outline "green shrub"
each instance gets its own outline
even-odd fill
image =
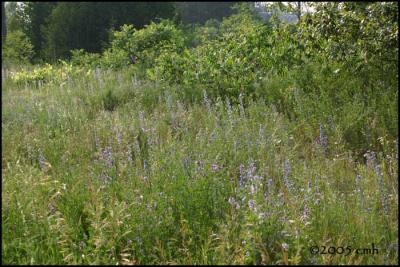
[[[140,30],[136,30],[132,25],[123,25],[120,31],[115,31],[112,43],[112,47],[110,51],[112,54],[116,53],[119,59],[123,59],[124,64],[127,60],[131,64],[141,63],[147,66],[152,66],[156,58],[160,55],[161,51],[167,50],[171,52],[176,51],[181,51],[184,44],[184,40],[182,32],[174,24],[168,20],[163,20],[157,24],[153,22],[151,24]]]
[[[21,31],[16,31],[8,33],[6,40],[2,49],[2,55],[5,62],[12,64],[24,64],[29,63],[32,59],[34,55],[33,45],[27,36]]]
[[[71,61],[72,65],[82,66],[94,68],[100,65],[100,54],[92,53],[85,52],[84,49],[77,49],[71,51],[71,58],[70,63]]]

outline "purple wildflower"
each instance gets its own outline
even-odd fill
[[[231,196],[228,200],[229,203],[236,209],[240,209],[240,204],[232,197]]]
[[[118,144],[121,144],[122,140],[122,132],[120,128],[118,128],[117,131],[117,138]]]
[[[110,177],[107,173],[103,171],[104,172],[102,172],[100,177],[103,182],[106,183],[110,183],[112,181],[112,177]]]
[[[308,207],[306,206],[304,206],[303,214],[302,215],[300,219],[302,219],[300,220],[304,222],[308,221],[310,213],[310,211]]]
[[[243,118],[245,118],[245,111],[243,101],[243,95],[241,92],[239,96],[240,106],[240,116]]]
[[[329,116],[328,121],[328,125],[331,131],[332,130],[334,129],[334,125],[332,116]]]
[[[267,183],[267,189],[265,193],[265,196],[266,198],[272,194],[272,190],[273,182],[272,178],[270,178]]]
[[[45,164],[46,160],[41,152],[38,157],[39,165],[41,169],[44,169],[45,168]]]
[[[323,124],[321,123],[319,123],[319,128],[320,132],[319,139],[319,143],[325,151],[326,152],[328,146],[327,139],[327,138],[324,132]]]
[[[255,200],[249,200],[248,203],[249,208],[254,211],[256,211],[256,204]]]
[[[104,148],[102,152],[103,158],[103,159],[108,167],[112,167],[113,163],[112,154],[112,149],[109,145],[108,147]]]
[[[384,213],[387,215],[389,212],[389,204],[387,198],[387,193],[386,189],[382,172],[380,166],[377,161],[375,152],[371,151],[369,154],[368,151],[365,155],[369,161],[369,165],[374,168],[376,174],[378,178],[379,188],[381,195],[381,199],[382,205],[384,209]]]
[[[212,170],[216,172],[220,171],[221,167],[218,165],[214,163],[212,165]]]
[[[241,188],[245,187],[246,181],[247,180],[246,177],[244,169],[244,165],[242,163],[240,166],[240,187],[243,187]]]
[[[284,174],[283,176],[284,182],[290,193],[292,190],[292,186],[289,180],[290,170],[289,160],[286,159],[284,162]]]

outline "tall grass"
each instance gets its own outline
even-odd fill
[[[260,83],[256,91],[262,98],[253,99],[245,96],[237,103],[220,97],[212,99],[200,92],[195,98],[189,89],[132,79],[127,73],[97,71],[90,77],[77,77],[59,85],[43,84],[39,86],[17,85],[7,80],[3,81],[2,132],[2,264],[334,264],[396,264],[398,257],[398,159],[395,140],[398,136],[396,101],[383,95],[380,104],[388,103],[386,114],[373,110],[375,103],[364,101],[361,95],[339,96],[336,101],[344,101],[339,112],[334,96],[323,93],[312,95],[291,86],[304,82],[295,73],[286,79],[273,77]],[[350,255],[310,254],[311,246],[367,248],[373,243],[380,253],[373,255],[361,255],[353,251]],[[370,164],[360,156],[367,148],[376,152],[374,162]],[[318,76],[312,81],[322,87],[335,86],[318,82]],[[372,132],[368,141],[366,130]]]

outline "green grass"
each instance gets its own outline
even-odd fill
[[[280,87],[279,78],[272,79],[257,89],[268,101],[247,99],[242,111],[238,103],[229,108],[225,98],[210,99],[209,105],[203,101],[188,101],[182,88],[133,80],[126,74],[108,72],[96,77],[72,79],[62,86],[47,84],[39,88],[31,86],[18,86],[7,80],[2,84],[2,264],[282,264],[396,264],[398,259],[398,162],[393,135],[398,131],[392,120],[397,116],[393,102],[381,97],[380,103],[392,103],[386,113],[394,113],[385,124],[379,109],[373,117],[373,104],[341,95],[346,104],[338,114],[331,96],[316,98],[300,95],[291,114],[285,111],[293,99],[280,98],[267,91],[288,85],[284,83]],[[357,140],[359,132],[370,127],[377,145],[377,162],[380,166],[383,184],[372,164],[366,164],[358,156],[365,146],[364,139]],[[312,255],[309,250],[311,246],[370,248],[372,243],[380,250],[377,255],[357,255],[354,250],[351,255]],[[317,141],[320,135],[319,122],[323,124],[328,144],[326,151]],[[335,124],[330,129],[326,118],[332,114]],[[389,210],[386,215],[383,205],[386,201]],[[361,175],[360,183],[356,183],[356,175]],[[111,156],[104,152],[105,147],[111,151]],[[384,125],[391,125],[394,129],[386,129]],[[316,112],[325,106],[325,112]],[[289,168],[283,168],[287,160]],[[376,118],[374,123],[367,118]]]

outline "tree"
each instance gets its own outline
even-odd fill
[[[49,18],[52,13],[53,9],[57,6],[57,2],[26,2],[23,9],[23,13],[26,18],[25,20],[28,25],[25,30],[26,34],[30,38],[32,43],[34,47],[35,53],[39,56],[43,53],[44,40],[43,30],[46,26]]]
[[[29,39],[23,32],[19,30],[20,31],[10,32],[8,35],[3,47],[3,56],[6,62],[17,64],[26,63],[30,62],[34,54],[33,47]]]
[[[7,32],[6,20],[5,7],[5,2],[2,2],[2,43],[4,43],[6,38]]]
[[[84,49],[89,52],[100,52],[104,48],[104,44],[109,41],[110,29],[116,29],[125,24],[130,24],[137,28],[142,28],[153,20],[165,18],[173,18],[175,14],[175,9],[173,3],[169,2],[84,2],[70,3],[64,2],[58,4],[52,12],[47,24],[43,29],[45,36],[45,48],[47,58],[52,59],[70,56],[70,50],[75,49]]]
[[[226,17],[232,14],[233,10],[230,8],[234,5],[239,2],[176,2],[177,9],[184,23],[199,23],[203,24],[210,19],[216,19],[221,21],[223,17]]]

